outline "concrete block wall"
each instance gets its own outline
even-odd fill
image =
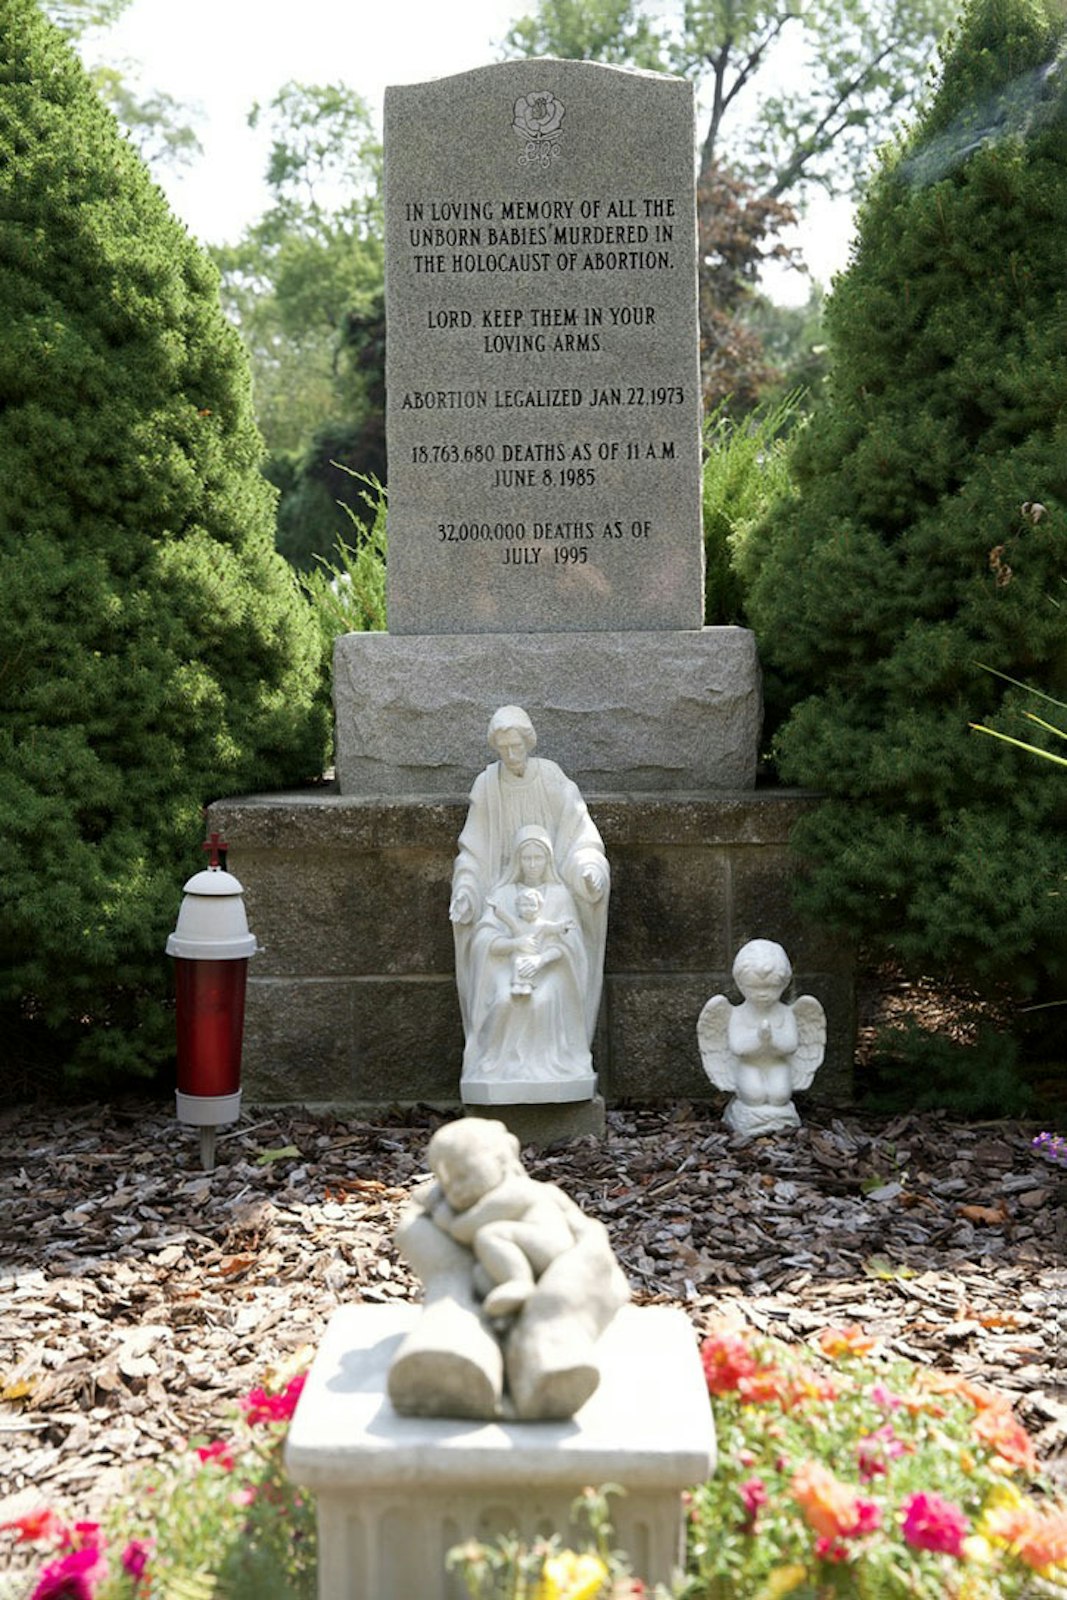
[[[466,799],[368,800],[315,790],[220,800],[209,809],[209,824],[230,843],[229,866],[244,885],[250,926],[264,949],[250,964],[243,1065],[246,1101],[327,1103],[359,1110],[418,1102],[457,1107],[463,1042],[454,979],[452,932],[447,913],[456,840],[466,814]],[[714,1098],[696,1046],[696,1019],[710,994],[731,990],[730,970],[736,950],[751,937],[771,937],[784,945],[794,965],[794,993],[813,992],[828,1011],[830,1045],[814,1089],[821,1100],[849,1101],[855,1022],[852,950],[797,918],[790,904],[789,830],[815,799],[798,791],[770,790],[702,795],[585,796],[604,840],[613,875],[603,1003],[593,1052],[600,1088],[608,1102]]]

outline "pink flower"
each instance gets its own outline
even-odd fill
[[[860,1476],[866,1481],[887,1473],[887,1462],[903,1454],[912,1452],[912,1447],[896,1435],[891,1423],[887,1422],[872,1433],[864,1436],[857,1442],[857,1460]]]
[[[233,1445],[228,1442],[221,1440],[215,1440],[205,1447],[197,1447],[196,1453],[201,1463],[206,1464],[211,1463],[226,1471],[232,1471],[234,1467]]]
[[[142,1578],[145,1572],[151,1552],[152,1547],[150,1542],[137,1539],[133,1539],[126,1546],[121,1555],[121,1564],[123,1571],[138,1581]]]
[[[72,1551],[43,1568],[29,1600],[92,1600],[95,1588],[107,1575],[107,1564],[103,1549],[92,1544]]]
[[[759,1510],[768,1500],[768,1491],[760,1478],[754,1476],[739,1486],[739,1493],[745,1508],[745,1526],[747,1531],[754,1529]]]
[[[856,1525],[853,1531],[858,1537],[875,1531],[881,1526],[881,1510],[877,1503],[869,1500],[857,1499],[856,1503],[857,1517]]]
[[[301,1374],[291,1380],[280,1394],[269,1394],[261,1387],[257,1387],[239,1402],[250,1425],[289,1421],[292,1417],[306,1380],[306,1374]]]
[[[899,1397],[894,1395],[883,1383],[879,1382],[872,1385],[868,1392],[870,1398],[873,1403],[885,1410],[894,1410],[900,1408],[904,1403]]]
[[[962,1542],[969,1529],[968,1519],[958,1507],[935,1493],[917,1492],[904,1503],[902,1531],[906,1542],[919,1549],[946,1553],[955,1557],[962,1556]]]
[[[849,1559],[850,1552],[847,1546],[839,1540],[821,1534],[814,1542],[814,1552],[817,1558],[823,1560],[835,1563],[843,1563]]]

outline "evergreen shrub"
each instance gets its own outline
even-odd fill
[[[44,1033],[74,1072],[147,1071],[171,1051],[173,1026],[163,1010],[170,965],[162,951],[186,875],[198,868],[203,805],[221,794],[297,782],[321,773],[328,728],[318,629],[293,575],[273,544],[273,491],[262,476],[246,360],[219,307],[217,274],[167,206],[61,36],[30,0],[0,0],[0,665],[0,1030],[8,1043]]]
[[[850,266],[835,285],[825,320],[835,359],[826,402],[802,433],[793,460],[794,488],[743,541],[737,553],[767,675],[768,710],[780,776],[828,796],[793,840],[806,866],[800,897],[807,913],[869,938],[916,970],[1009,980],[1016,994],[1064,996],[1067,847],[1062,789],[1046,762],[969,730],[976,720],[1007,732],[1025,731],[1026,683],[1061,696],[1067,683],[1067,101],[1063,11],[1057,0],[971,0],[944,51],[939,84],[918,124],[885,159],[863,206]]]

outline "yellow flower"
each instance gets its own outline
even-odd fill
[[[796,1563],[774,1569],[755,1596],[755,1600],[781,1600],[800,1586],[808,1578],[807,1569],[802,1565]]]
[[[609,1576],[608,1569],[598,1556],[591,1552],[579,1553],[566,1549],[545,1559],[535,1600],[596,1600]]]

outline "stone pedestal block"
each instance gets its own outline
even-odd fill
[[[682,1490],[708,1477],[716,1460],[713,1422],[693,1329],[682,1311],[665,1307],[623,1308],[597,1345],[602,1375],[599,1389],[569,1422],[467,1422],[397,1415],[385,1395],[386,1376],[394,1354],[420,1312],[414,1305],[345,1306],[331,1319],[294,1417],[285,1448],[289,1476],[316,1496],[319,1528],[319,1598],[327,1600],[459,1600],[465,1589],[445,1572],[446,1551],[465,1540],[517,1533],[528,1540],[555,1532],[572,1538],[571,1507],[584,1486],[618,1482],[628,1493],[613,1502],[617,1544],[627,1551],[645,1582],[666,1582],[682,1561]]]
[[[592,1098],[573,1104],[556,1104],[464,1105],[464,1114],[468,1116],[482,1116],[501,1121],[519,1140],[522,1146],[548,1147],[587,1136],[602,1138],[606,1128],[606,1110],[603,1097],[597,1093]]]
[[[229,864],[244,886],[249,922],[263,948],[249,968],[243,1066],[245,1102],[329,1104],[368,1116],[388,1106],[422,1103],[458,1110],[463,1045],[448,908],[456,841],[467,812],[466,797],[365,801],[320,790],[216,801],[208,823],[230,842]],[[794,968],[793,993],[812,993],[823,1003],[829,1022],[828,1053],[811,1092],[822,1101],[849,1103],[854,1042],[853,955],[851,948],[798,918],[791,905],[790,828],[818,800],[795,790],[704,795],[586,795],[613,872],[603,1001],[592,1053],[598,1091],[608,1102],[716,1098],[701,1066],[695,1024],[711,994],[732,991],[731,968],[736,951],[750,938],[767,937],[786,946]]]
[[[519,704],[534,717],[540,753],[556,761],[585,794],[608,790],[634,794],[743,790],[754,785],[762,714],[761,678],[753,633],[735,626],[688,631],[409,636],[380,633],[351,633],[337,639],[334,658],[337,775],[341,793],[366,798],[467,795],[476,774],[492,759],[485,739],[489,716],[499,705]]]

